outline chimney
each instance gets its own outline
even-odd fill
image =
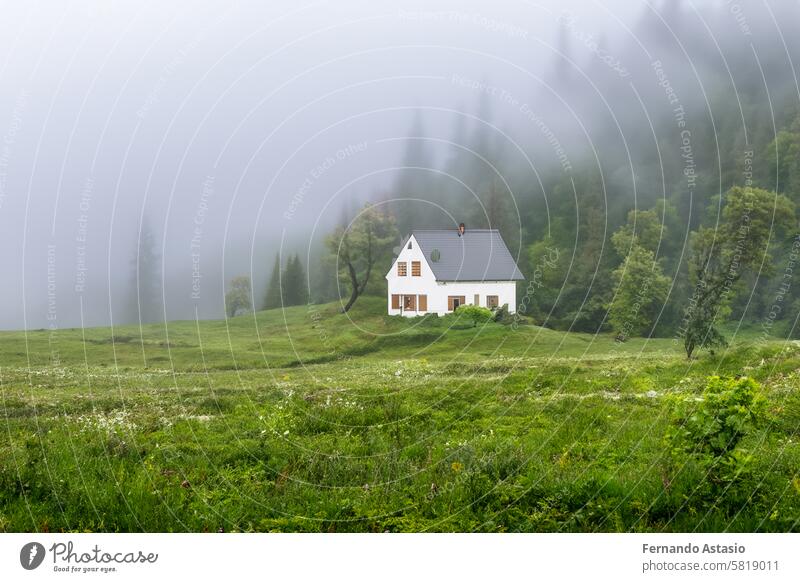
[[[463,222],[459,224],[458,229],[458,235],[459,237],[465,234],[465,225]]]

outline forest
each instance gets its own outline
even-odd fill
[[[267,292],[255,292],[255,309],[348,299],[352,286],[338,252],[344,236],[363,221],[363,203],[390,220],[395,231],[385,242],[364,292],[385,296],[384,273],[400,237],[418,228],[449,228],[463,221],[471,228],[498,228],[528,280],[519,283],[520,311],[540,325],[558,330],[613,334],[619,342],[631,337],[679,337],[690,356],[698,346],[713,349],[727,342],[719,327],[729,322],[759,329],[765,336],[794,337],[800,306],[791,285],[800,241],[796,207],[800,193],[800,90],[791,60],[799,54],[796,40],[755,44],[751,36],[701,34],[700,26],[730,27],[728,7],[707,8],[706,20],[694,18],[680,2],[665,3],[663,17],[644,11],[627,46],[622,40],[602,54],[634,55],[636,38],[649,38],[651,58],[627,61],[620,85],[620,68],[591,63],[576,67],[577,41],[572,18],[562,18],[557,53],[542,86],[530,99],[539,111],[490,81],[452,80],[477,92],[477,111],[458,115],[440,166],[431,145],[443,139],[426,132],[426,107],[414,111],[403,158],[391,187],[364,200],[350,199],[328,241],[313,241],[282,257],[263,270],[271,272]],[[584,140],[570,130],[557,96],[575,96],[594,89],[596,95],[574,101],[572,114],[587,124]],[[503,126],[502,107],[512,107],[529,123],[521,128]],[[780,7],[786,20],[799,18],[797,6]],[[768,26],[764,15],[747,26]],[[357,257],[359,273],[366,272],[366,261]],[[676,43],[691,57],[676,56]]]

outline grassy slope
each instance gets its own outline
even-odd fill
[[[121,328],[99,329],[0,333],[0,380],[6,438],[0,439],[0,530],[141,530],[444,531],[797,530],[800,511],[800,447],[797,442],[800,407],[797,391],[800,351],[794,344],[741,342],[727,353],[687,363],[675,341],[663,339],[614,344],[609,337],[562,333],[527,325],[515,329],[495,324],[473,329],[451,317],[421,321],[384,317],[382,299],[364,298],[348,316],[337,313],[335,306],[299,307],[221,321]],[[667,485],[660,461],[670,393],[701,390],[706,374],[744,372],[760,379],[769,398],[771,422],[746,443],[755,456],[754,475],[745,490],[709,500],[691,463]]]
[[[0,354],[6,367],[35,366],[50,366],[52,352],[57,351],[63,365],[106,366],[166,368],[184,371],[202,371],[204,356],[207,369],[276,368],[318,363],[348,356],[365,356],[382,360],[393,356],[408,357],[416,352],[429,358],[481,360],[498,350],[506,355],[567,357],[609,353],[607,337],[598,342],[588,334],[566,334],[535,326],[520,326],[514,334],[507,327],[493,326],[472,330],[468,322],[446,317],[421,322],[382,315],[385,300],[368,297],[363,299],[346,315],[339,314],[335,305],[299,307],[261,312],[227,320],[170,322],[168,326],[158,325],[115,327],[113,337],[111,328],[99,328],[58,330],[54,338],[46,329],[27,332],[0,332]],[[614,352],[636,354],[643,348],[649,353],[680,353],[679,345],[671,340],[660,339],[649,342],[637,340],[615,347]]]

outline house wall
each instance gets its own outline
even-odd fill
[[[508,282],[502,281],[500,282],[449,282],[437,283],[433,293],[435,300],[431,300],[429,294],[429,311],[443,315],[449,312],[448,297],[453,296],[464,296],[466,304],[473,305],[475,294],[479,295],[479,305],[487,308],[487,296],[492,295],[498,296],[498,307],[507,304],[511,313],[515,312],[516,306],[516,284],[512,281]]]
[[[426,314],[433,311],[432,296],[436,293],[437,284],[434,276],[413,235],[406,243],[386,276],[388,284],[388,294],[387,299],[388,313],[394,315],[401,313],[410,317]],[[392,303],[391,299],[393,294],[406,295],[418,295],[423,294],[428,296],[428,312],[411,312],[405,313],[403,309],[392,309]],[[407,274],[404,278],[397,275],[397,262],[407,262]],[[421,273],[419,277],[412,276],[412,261],[421,261]],[[411,242],[412,248],[408,249],[408,242]]]
[[[412,248],[408,250],[408,240],[386,277],[388,284],[387,306],[389,315],[401,314],[410,317],[432,313],[444,315],[448,312],[448,296],[464,296],[466,304],[474,304],[474,294],[479,294],[479,305],[487,307],[486,296],[491,295],[498,295],[498,306],[508,304],[510,313],[516,310],[516,285],[514,281],[487,282],[437,282],[413,235],[410,240]],[[392,298],[393,294],[402,295],[427,295],[427,311],[406,311],[402,309],[402,300],[399,309],[392,309]],[[407,262],[407,276],[401,278],[397,274],[397,262]],[[421,276],[413,277],[411,262],[416,260],[421,261]]]

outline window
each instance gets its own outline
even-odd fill
[[[409,241],[407,247],[408,249],[412,249],[412,243],[413,242]]]
[[[465,296],[448,296],[448,311],[454,311],[461,305],[465,305]]]
[[[479,306],[480,304],[479,298],[480,298],[479,294],[475,294],[474,296],[474,300],[473,304],[476,306]]]
[[[421,276],[421,262],[419,261],[412,261],[412,276],[418,277]]]
[[[405,262],[398,262],[397,265],[397,276],[403,277],[407,276],[407,263]]]
[[[427,311],[427,295],[419,295],[418,298],[418,310],[421,311]]]
[[[392,294],[391,299],[391,308],[397,310],[395,309],[400,309],[400,295],[398,294]]]
[[[416,311],[416,295],[403,295],[403,311]]]
[[[498,307],[499,299],[497,295],[487,295],[486,301],[487,303],[487,307],[491,309],[494,308]]]

